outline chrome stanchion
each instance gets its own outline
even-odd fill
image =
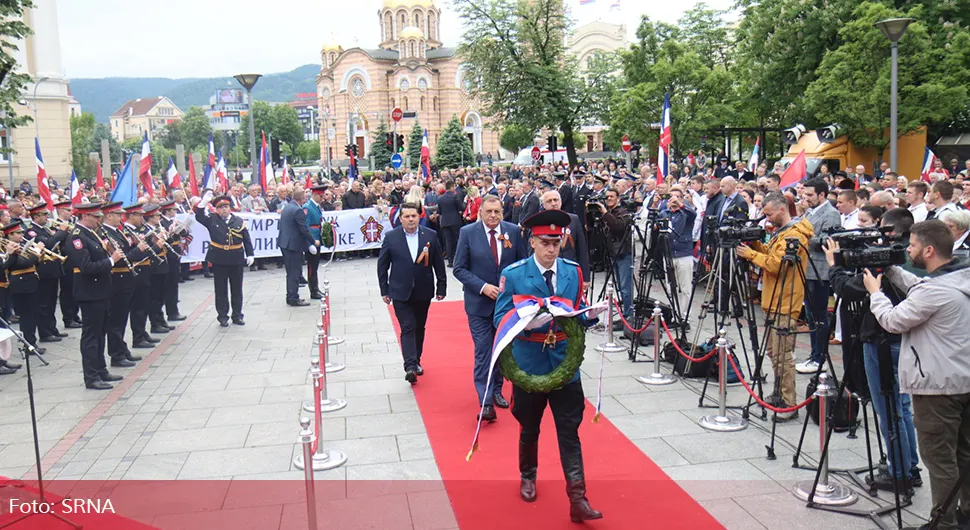
[[[323,425],[321,402],[323,382],[325,378],[319,377],[314,380],[314,423],[317,437],[314,446],[314,451],[311,458],[311,466],[314,471],[321,471],[335,468],[340,466],[347,462],[347,455],[341,451],[335,450],[324,451],[323,445],[320,441],[322,437],[322,423]],[[305,455],[299,455],[294,460],[293,465],[298,469],[304,469],[304,464],[306,461]],[[315,367],[318,374],[321,374],[318,363]]]
[[[337,345],[345,342],[345,339],[333,336],[330,332],[331,328],[330,313],[331,309],[329,280],[324,279],[324,295],[323,300],[326,311],[326,315],[322,315],[325,328],[328,333],[328,341],[330,345]]]
[[[817,486],[814,479],[801,481],[793,486],[792,493],[798,498],[807,502],[814,491],[812,502],[819,505],[838,506],[850,505],[856,502],[858,498],[854,491],[843,485],[829,480],[828,457],[825,445],[827,430],[827,398],[837,394],[831,383],[831,375],[824,372],[819,375],[819,379],[815,394],[819,410],[819,424],[821,460]]]
[[[347,402],[342,399],[332,399],[328,397],[326,381],[326,373],[320,369],[319,359],[311,359],[311,376],[313,380],[314,390],[314,402],[303,403],[303,410],[307,412],[314,412],[316,406],[317,394],[319,394],[319,400],[321,412],[331,412],[343,409],[347,406]]]
[[[321,322],[314,344],[318,346],[320,350],[319,356],[321,364],[325,369],[325,373],[332,373],[341,371],[345,369],[345,365],[333,363],[329,360],[329,346],[334,344],[329,339],[329,316],[328,308],[322,304],[321,307]],[[340,339],[342,343],[344,339]]]
[[[627,347],[618,344],[614,342],[613,320],[615,303],[614,294],[612,287],[607,287],[608,311],[608,317],[606,325],[608,334],[608,341],[595,347],[597,351],[608,353],[616,353],[626,351]]]
[[[719,407],[717,415],[708,415],[701,418],[699,422],[700,426],[711,431],[726,432],[740,431],[747,427],[747,420],[734,416],[728,416],[726,412],[727,392],[727,370],[728,368],[726,331],[721,328],[717,342],[719,369]]]
[[[304,470],[306,494],[308,523],[308,530],[317,530],[317,525],[316,501],[314,475],[314,466],[305,466]],[[316,438],[313,432],[310,428],[310,419],[305,417],[300,418],[301,429],[299,436],[298,443],[302,444],[303,453],[302,458],[302,462],[312,458],[314,452],[313,445]]]
[[[648,376],[641,376],[636,379],[642,383],[650,385],[667,385],[676,382],[677,378],[671,374],[663,374],[660,370],[660,358],[661,354],[660,341],[660,332],[662,312],[658,301],[653,311],[654,335],[654,348],[653,373]]]

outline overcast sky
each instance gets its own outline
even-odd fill
[[[378,15],[383,0],[273,0],[269,2],[253,0],[60,0],[58,7],[63,64],[68,77],[214,77],[249,71],[265,74],[288,71],[300,65],[320,62],[319,51],[323,43],[332,37],[345,46],[376,47],[380,37]],[[695,0],[675,2],[666,0],[594,0],[591,4],[580,6],[578,0],[567,0],[573,18],[580,24],[596,20],[627,24],[631,40],[641,15],[647,12],[652,19],[675,22],[683,12],[699,2]],[[444,45],[455,46],[461,34],[459,18],[450,7],[451,0],[435,0],[443,12],[441,26]],[[707,0],[706,4],[720,8],[730,7],[732,0]],[[621,7],[611,8],[618,1]]]

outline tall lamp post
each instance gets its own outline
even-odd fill
[[[246,89],[249,108],[249,130],[251,153],[251,167],[254,173],[257,169],[257,154],[255,140],[253,109],[253,103],[251,91],[262,74],[238,74],[233,77]]]
[[[890,153],[890,166],[893,171],[898,171],[898,110],[897,106],[898,80],[898,42],[905,32],[907,28],[915,19],[909,18],[895,18],[883,20],[873,24],[877,28],[891,41],[891,98]]]
[[[50,79],[47,77],[41,77],[35,81],[35,86],[33,92],[32,107],[33,105],[33,115],[35,126],[35,136],[39,141],[39,127],[38,116],[37,93],[37,89],[39,88],[40,84]]]

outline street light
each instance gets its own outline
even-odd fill
[[[250,136],[251,158],[251,168],[254,173],[257,168],[257,163],[256,159],[257,155],[255,140],[253,110],[253,103],[251,91],[262,74],[239,74],[234,76],[234,79],[238,81],[246,90],[249,107],[249,122]]]
[[[898,110],[897,106],[898,78],[898,42],[905,32],[907,28],[916,19],[908,18],[895,18],[884,20],[874,23],[874,27],[879,28],[891,43],[891,90],[890,163],[892,171],[898,171],[898,151],[897,147],[898,139]]]
[[[35,126],[35,136],[39,141],[39,127],[38,116],[37,93],[37,89],[39,88],[40,84],[50,79],[47,77],[42,77],[35,81],[35,86],[33,92],[33,97],[32,101],[33,105],[33,114]]]

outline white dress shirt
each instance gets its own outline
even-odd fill
[[[848,214],[841,215],[841,219],[842,227],[849,230],[859,228],[859,223],[858,218],[859,210],[857,209],[852,212]]]
[[[413,234],[409,233],[405,230],[404,232],[406,240],[412,259],[412,261],[416,261],[418,256],[420,242],[419,239],[419,227]]]
[[[503,241],[499,240],[502,235],[502,229],[501,223],[494,228],[497,247],[497,257],[500,264],[503,250]],[[481,224],[485,232],[486,240],[490,246],[492,237],[490,233],[491,230],[482,220]]]
[[[970,234],[970,231],[966,231],[959,237],[961,238],[956,239],[953,246],[953,250],[956,251],[964,242],[967,238],[968,234]]]
[[[554,261],[552,267],[548,269],[544,267],[540,263],[534,254],[533,257],[534,261],[540,273],[543,277],[544,282],[544,275],[547,270],[551,270],[553,274],[551,282],[553,286],[553,297],[556,293],[555,292],[558,286],[558,280],[557,269],[558,259]]]
[[[928,211],[925,202],[919,204],[914,206],[911,206],[907,209],[913,214],[914,220],[916,223],[925,221],[928,214]]]

